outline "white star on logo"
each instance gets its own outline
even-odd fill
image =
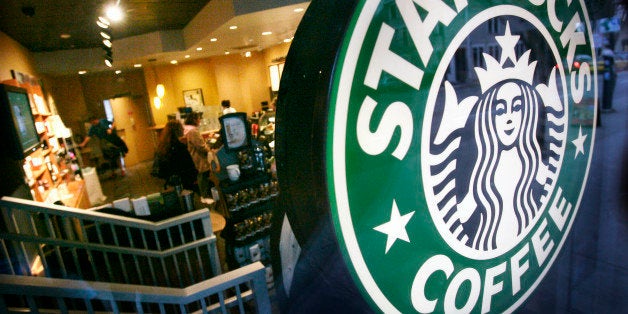
[[[587,136],[585,133],[583,136],[581,127],[580,125],[579,133],[578,137],[574,140],[571,142],[575,145],[576,149],[575,156],[574,154],[574,159],[576,159],[579,153],[585,154],[584,149],[584,143],[587,137]]]
[[[406,231],[406,226],[409,221],[413,215],[414,211],[409,213],[402,216],[400,214],[396,202],[393,200],[391,215],[390,221],[378,226],[372,229],[388,235],[387,240],[385,253],[387,253],[397,239],[403,240],[407,242],[410,242],[408,235]]]
[[[512,35],[510,29],[509,22],[507,22],[506,27],[505,34],[502,36],[495,36],[496,41],[503,47],[500,62],[503,65],[508,58],[514,61],[517,59],[515,53],[515,48],[519,40],[520,36],[518,35]]]

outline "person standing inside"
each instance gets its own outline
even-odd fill
[[[159,169],[157,176],[166,180],[166,185],[176,185],[180,182],[184,189],[195,190],[195,182],[197,179],[198,172],[186,145],[183,143],[184,137],[182,124],[179,121],[171,120],[165,126],[160,136],[157,152],[156,160],[159,160]]]
[[[231,107],[230,100],[222,100],[221,105],[223,109],[223,115],[231,113],[235,113],[236,111],[235,109]]]
[[[214,151],[210,148],[208,144],[202,136],[198,128],[202,116],[198,112],[193,112],[186,117],[185,123],[188,128],[185,138],[187,143],[187,148],[198,172],[197,179],[201,203],[209,204],[213,203],[211,196],[211,189],[214,185],[210,178],[213,164],[215,164],[215,171],[220,171],[220,166]]]
[[[83,141],[78,145],[82,148],[86,146],[90,141],[91,139],[95,137],[99,139],[99,147],[102,152],[104,158],[113,161],[115,161],[123,177],[126,173],[124,157],[128,150],[126,143],[116,134],[114,123],[104,118],[100,119],[96,117],[90,117],[90,121],[91,125],[87,135]],[[115,177],[115,172],[112,173]]]

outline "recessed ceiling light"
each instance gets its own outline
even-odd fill
[[[120,74],[123,72],[121,70],[117,70],[116,69],[115,74]]]
[[[233,25],[229,27],[229,29],[234,30],[238,28],[238,26],[234,25]]]
[[[109,48],[113,47],[112,46],[112,42],[108,39],[105,39],[102,41],[105,46]]]
[[[231,53],[229,51],[225,51],[225,55],[229,55]]]
[[[284,43],[288,43],[292,41],[292,38],[287,38],[283,40]]]
[[[106,66],[108,67],[112,67],[112,61],[108,59],[105,59],[104,61]]]
[[[248,57],[252,57],[250,56],[252,55],[250,51],[246,51],[248,52],[245,52],[244,56],[248,58]]]
[[[292,11],[298,13],[304,11],[304,9],[302,8],[297,8]]]
[[[270,31],[264,31],[266,32],[262,32],[262,34],[263,36],[272,35],[272,32]]]
[[[111,36],[109,32],[103,30],[103,31],[100,32],[100,34],[102,38],[110,40],[111,38]]]
[[[134,64],[134,67],[137,68],[141,68],[142,66],[142,64]]]
[[[197,51],[201,51],[204,49],[201,47],[197,47],[196,49]]]
[[[106,15],[110,20],[114,22],[118,22],[122,20],[124,16],[124,14],[121,8],[117,5],[111,5],[113,6],[109,6],[106,10]]]
[[[190,55],[185,55],[184,57],[187,59],[188,58],[190,58]]]
[[[171,60],[170,63],[172,64],[176,64],[179,62],[176,60]]]
[[[60,38],[64,39],[68,39],[72,36],[69,34],[64,33],[60,35]]]
[[[219,39],[215,38],[211,38],[210,40],[211,42],[215,42]]]
[[[83,70],[81,70],[77,72],[79,73],[77,74],[82,75],[87,73],[87,71]]]

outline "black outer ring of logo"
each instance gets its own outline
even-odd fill
[[[334,230],[327,187],[326,164],[327,123],[330,115],[329,96],[338,55],[350,20],[359,1],[312,1],[299,26],[286,59],[279,90],[276,117],[275,152],[280,193],[273,214],[271,241],[272,245],[271,251],[279,304],[282,312],[329,313],[333,312],[356,313],[369,313],[373,311],[355,284],[342,256]],[[288,217],[295,236],[301,247],[301,251],[288,296],[281,283],[282,271],[278,244],[284,215]]]

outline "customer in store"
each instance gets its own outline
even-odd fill
[[[221,105],[223,109],[223,115],[225,114],[234,113],[237,111],[232,107],[231,106],[230,100],[222,100]]]
[[[190,154],[184,142],[183,126],[178,120],[172,120],[167,122],[161,134],[154,162],[158,164],[156,176],[165,180],[165,185],[175,186],[181,184],[184,189],[191,190],[196,190],[195,183],[197,179],[198,172]]]
[[[201,119],[201,113],[196,112],[192,112],[185,118],[185,123],[188,128],[185,138],[187,144],[187,148],[198,171],[197,180],[201,202],[208,204],[214,203],[211,197],[211,188],[215,186],[214,182],[211,181],[212,169],[217,172],[220,171],[220,165],[214,151],[210,147],[198,129]]]
[[[92,138],[97,138],[99,141],[98,146],[102,152],[103,157],[109,161],[116,164],[120,170],[121,175],[124,176],[126,173],[124,157],[127,152],[128,154],[128,148],[125,142],[118,136],[113,122],[111,122],[104,118],[100,119],[94,116],[89,118],[91,125],[87,135],[83,141],[78,145],[83,148],[89,143]],[[113,170],[113,176],[115,176],[115,170]]]

